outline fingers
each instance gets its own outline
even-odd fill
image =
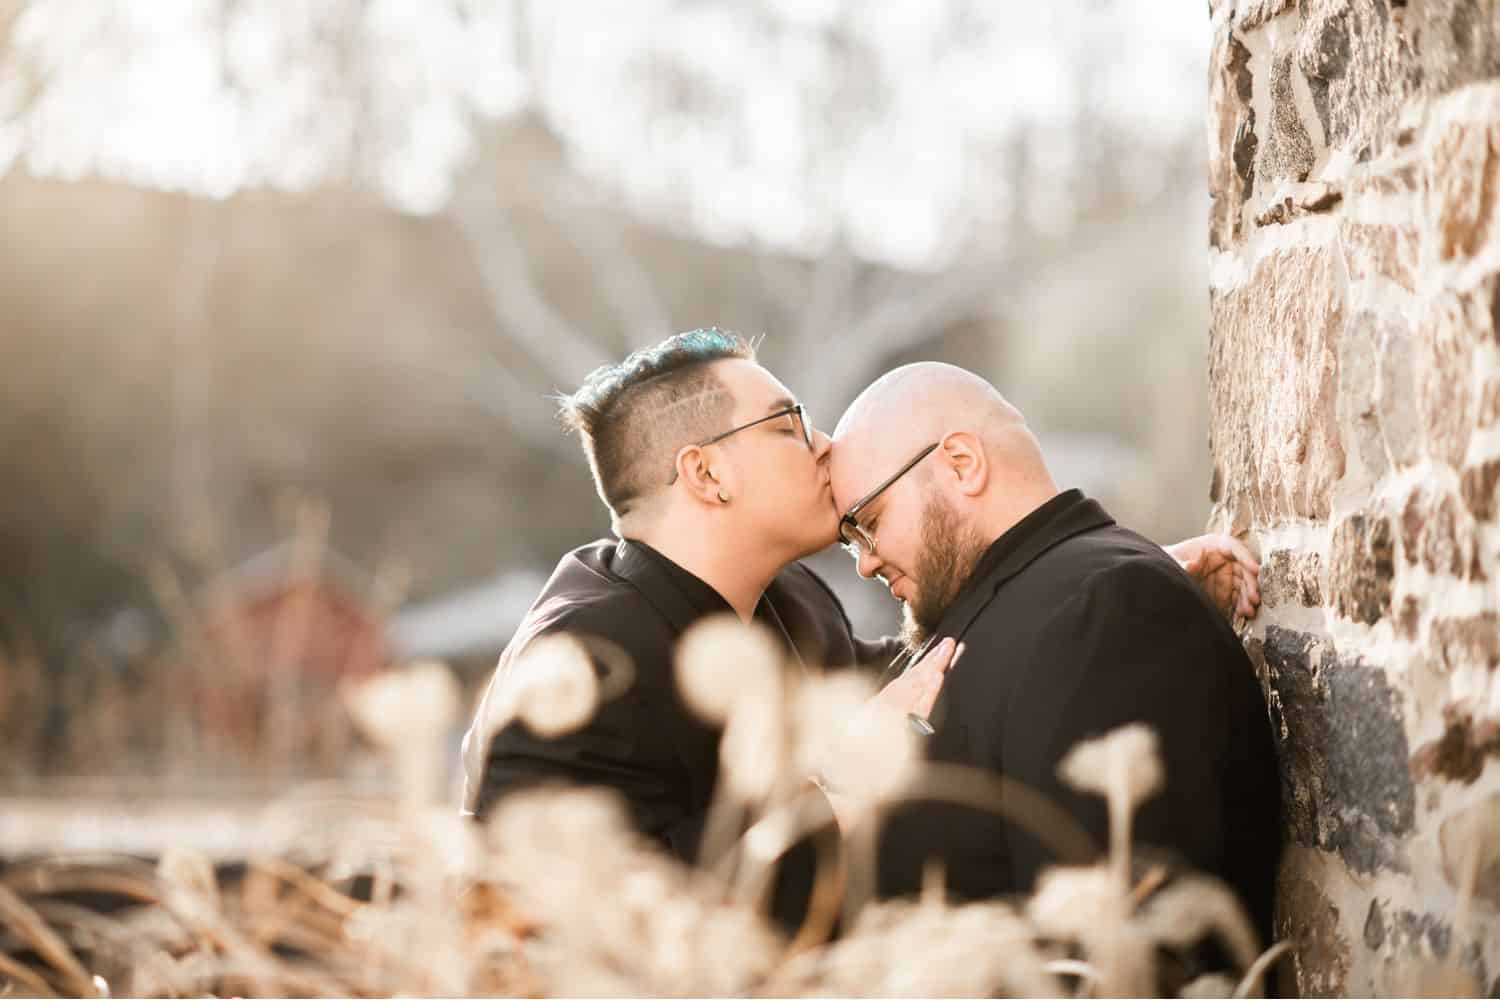
[[[912,669],[919,671],[935,673],[939,676],[949,668],[955,658],[956,642],[952,637],[945,637],[924,655]]]
[[[964,644],[955,642],[952,638],[945,638],[925,656],[915,669],[921,672],[914,681],[917,687],[914,696],[912,712],[926,719],[930,714],[943,685],[947,673],[958,660],[965,648]]]
[[[1249,547],[1237,538],[1231,535],[1223,534],[1216,537],[1223,552],[1235,561],[1256,573],[1259,573],[1259,565]]]

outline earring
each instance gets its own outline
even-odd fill
[[[730,498],[721,487],[718,491],[718,498],[721,502],[726,503],[730,501]]]

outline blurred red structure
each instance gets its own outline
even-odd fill
[[[263,553],[206,585],[196,598],[191,628],[183,643],[202,749],[230,764],[249,763],[255,771],[333,774],[354,733],[337,694],[342,679],[367,676],[390,662],[385,608],[370,578],[338,555],[295,539]]]

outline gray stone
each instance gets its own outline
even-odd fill
[[[1292,54],[1283,54],[1275,59],[1271,68],[1269,125],[1265,130],[1256,169],[1259,176],[1268,180],[1286,179],[1299,182],[1306,179],[1313,165],[1316,155],[1313,143],[1299,112],[1293,87],[1292,74],[1297,71]]]
[[[1382,329],[1377,381],[1377,410],[1383,440],[1393,463],[1399,467],[1413,464],[1420,459],[1422,436],[1414,372],[1415,354],[1413,339],[1409,332],[1393,324],[1387,324]]]
[[[1376,318],[1367,312],[1351,317],[1342,339],[1339,363],[1338,413],[1341,432],[1347,451],[1357,456],[1362,482],[1371,484],[1384,475],[1390,464],[1378,417],[1378,339],[1380,334]]]
[[[1279,736],[1284,809],[1292,842],[1337,853],[1352,870],[1366,874],[1388,869],[1407,870],[1400,843],[1414,829],[1415,795],[1407,764],[1409,754],[1399,696],[1388,685],[1383,673],[1356,658],[1341,656],[1321,638],[1270,625],[1260,653],[1272,691],[1272,717]]]

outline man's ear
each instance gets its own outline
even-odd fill
[[[676,457],[677,484],[685,488],[696,500],[716,506],[721,505],[720,493],[723,487],[719,479],[719,473],[710,462],[709,455],[701,446],[689,445],[680,449]]]
[[[942,437],[939,447],[940,459],[948,474],[953,476],[960,493],[966,496],[976,496],[984,492],[988,482],[989,465],[982,441],[975,435],[966,431],[957,431]]]

